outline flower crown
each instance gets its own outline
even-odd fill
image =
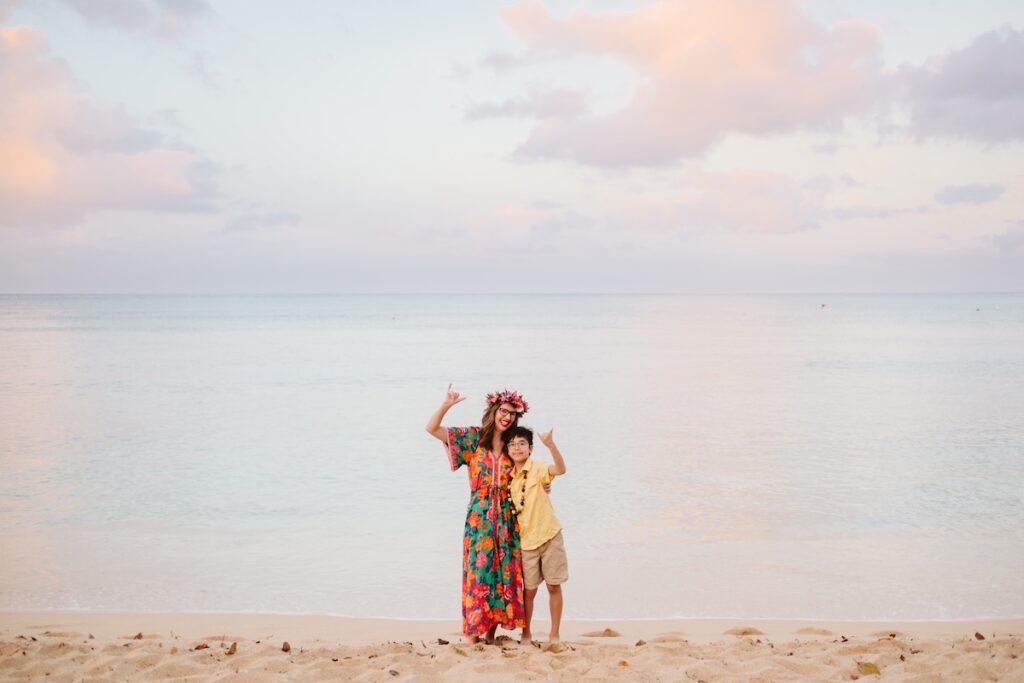
[[[489,405],[499,405],[506,403],[513,405],[520,416],[525,414],[529,409],[529,405],[521,395],[516,391],[511,391],[506,389],[500,392],[495,392],[487,395],[486,400]]]

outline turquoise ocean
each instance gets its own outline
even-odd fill
[[[569,468],[551,492],[570,554],[565,616],[576,619],[702,617],[913,620],[1024,616],[1024,296],[1020,295],[627,295],[0,296],[0,610],[239,611],[458,619],[461,535],[468,493],[465,472],[450,473],[442,447],[422,429],[450,383],[467,397],[444,421],[451,426],[478,424],[486,392],[508,387],[520,390],[532,405],[525,424],[554,431]]]

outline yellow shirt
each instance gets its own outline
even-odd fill
[[[553,480],[554,476],[550,474],[548,463],[535,461],[531,458],[525,462],[522,470],[517,474],[513,468],[513,475],[509,487],[512,503],[518,514],[522,550],[536,549],[558,534],[562,527],[554,512],[548,493],[543,489],[543,485]]]

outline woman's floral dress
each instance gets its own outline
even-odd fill
[[[468,636],[483,636],[496,623],[511,631],[525,625],[524,591],[519,531],[507,490],[513,465],[507,455],[500,454],[496,456],[479,444],[480,427],[448,428],[448,454],[452,472],[464,465],[468,467],[471,493],[464,530],[463,549],[463,585],[462,598],[463,632]]]

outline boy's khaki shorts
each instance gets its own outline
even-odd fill
[[[524,580],[525,588],[530,590],[538,588],[542,582],[552,585],[560,585],[568,580],[568,565],[562,533],[560,530],[555,536],[536,549],[522,551]]]

